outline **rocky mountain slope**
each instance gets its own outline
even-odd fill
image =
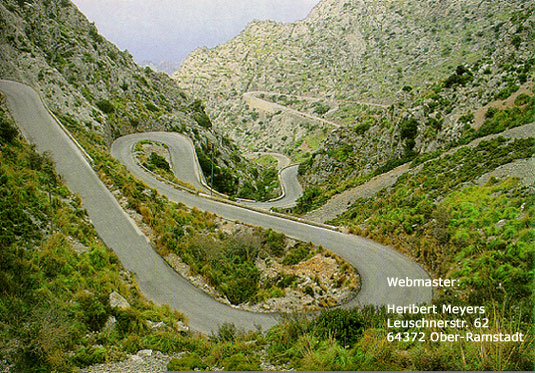
[[[311,131],[316,135],[320,134],[313,124],[290,118],[281,113],[267,113],[249,108],[242,95],[249,91],[277,92],[286,95],[305,95],[317,98],[317,105],[323,105],[333,120],[352,125],[358,124],[360,113],[373,107],[354,105],[353,101],[366,101],[385,104],[404,104],[425,93],[432,84],[451,75],[459,65],[476,65],[483,70],[490,69],[489,78],[497,80],[492,89],[482,86],[473,92],[478,103],[487,101],[502,83],[496,74],[497,65],[508,63],[506,58],[523,59],[531,50],[529,41],[532,29],[526,19],[531,7],[523,1],[482,1],[478,0],[446,1],[421,0],[417,1],[323,0],[305,20],[290,24],[254,21],[236,38],[213,49],[201,48],[192,53],[174,75],[174,79],[189,92],[204,99],[216,125],[225,128],[230,137],[242,144],[289,151],[300,137],[306,138]]]
[[[155,62],[150,60],[145,60],[140,62],[140,65],[144,67],[148,66],[149,67],[154,70],[160,72],[164,72],[168,74],[171,74],[175,72],[180,67],[180,63],[166,60],[162,61],[158,63]]]
[[[128,51],[122,51],[99,34],[95,26],[68,0],[35,1],[31,0],[1,0],[0,5],[0,78],[24,82],[39,90],[47,105],[67,125],[79,125],[103,135],[109,144],[115,137],[134,132],[153,130],[171,130],[187,134],[193,141],[208,166],[212,161],[217,165],[214,183],[230,194],[236,194],[244,181],[254,184],[247,162],[240,157],[237,147],[213,128],[201,102],[188,97],[167,75],[136,65]]]

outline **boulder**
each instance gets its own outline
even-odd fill
[[[185,333],[189,331],[189,327],[182,321],[177,321],[174,326],[176,331],[180,332],[184,332]]]
[[[130,304],[128,302],[123,296],[118,293],[114,291],[110,294],[109,299],[110,306],[113,308],[118,308],[122,310],[125,310],[130,308]]]

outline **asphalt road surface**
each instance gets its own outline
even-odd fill
[[[208,194],[212,194],[207,184],[195,153],[195,149],[190,139],[180,134],[172,132],[148,132],[128,135],[122,137],[116,140],[112,146],[112,155],[118,159],[134,159],[129,155],[140,140],[149,140],[159,142],[168,145],[170,156],[170,164],[173,171],[179,180],[194,187],[194,188]],[[302,188],[297,179],[298,165],[289,165],[284,167],[280,170],[279,177],[280,182],[283,192],[282,196],[271,201],[267,202],[260,202],[249,200],[239,199],[240,203],[251,207],[269,209],[272,207],[290,207],[295,205],[297,200],[302,194]],[[280,155],[279,161],[284,161],[286,157]]]
[[[0,80],[0,89],[7,98],[8,105],[17,125],[29,142],[35,144],[40,153],[49,152],[56,164],[56,168],[72,191],[79,194],[94,226],[105,244],[116,253],[125,268],[135,273],[137,282],[141,290],[149,299],[161,304],[166,304],[186,314],[193,329],[207,333],[214,330],[224,322],[233,322],[240,328],[252,328],[258,325],[266,330],[277,322],[276,315],[247,312],[219,303],[178,275],[152,248],[145,237],[121,208],[111,193],[100,180],[74,142],[61,128],[48,112],[37,94],[32,88],[18,83]],[[428,288],[390,288],[387,282],[387,277],[412,278],[429,278],[428,274],[413,261],[390,248],[362,238],[248,209],[179,190],[156,179],[138,166],[133,157],[131,145],[119,139],[112,145],[112,154],[124,163],[133,174],[171,200],[204,210],[216,213],[225,218],[273,229],[292,237],[320,245],[340,255],[357,268],[361,276],[362,287],[357,297],[345,307],[368,304],[386,304],[405,305],[431,301],[432,290]],[[185,181],[194,185],[201,182],[194,180],[196,158],[191,151],[191,142],[180,136],[172,136],[173,152],[182,152],[183,156],[175,159],[173,166],[182,179],[189,173],[192,179]]]

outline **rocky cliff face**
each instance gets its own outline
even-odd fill
[[[68,0],[1,0],[0,5],[0,77],[24,82],[38,89],[49,107],[62,119],[68,122],[73,121],[103,135],[109,143],[118,136],[134,132],[153,130],[173,130],[188,135],[200,150],[217,149],[217,156],[213,159],[222,169],[235,170],[243,178],[249,178],[244,171],[247,167],[232,143],[214,130],[201,102],[190,98],[165,74],[155,72],[149,68],[142,68],[135,64],[128,51],[122,51],[99,34],[95,26]],[[234,175],[230,176],[236,185]]]
[[[193,52],[173,78],[189,92],[204,99],[216,125],[225,129],[232,138],[244,145],[290,151],[295,149],[296,142],[306,142],[314,135],[323,146],[307,149],[327,153],[340,152],[344,145],[350,145],[355,158],[371,160],[357,167],[375,168],[391,159],[403,157],[406,149],[400,124],[413,118],[419,121],[411,150],[422,152],[431,151],[460,137],[464,123],[459,118],[492,100],[503,90],[526,81],[533,44],[533,6],[523,1],[462,0],[457,1],[423,0],[415,1],[323,0],[305,20],[290,24],[253,21],[236,39],[212,49],[203,48]],[[285,102],[307,109],[297,96],[315,97],[316,101],[308,105],[308,110],[343,125],[326,138],[332,129],[288,117],[286,113],[266,112],[249,106],[242,96],[248,91],[262,91],[267,100],[291,98]],[[430,117],[441,124],[425,127]],[[362,103],[384,104],[387,108],[367,105]],[[325,166],[332,171],[334,164],[328,162]],[[348,157],[340,156],[338,162],[345,162]],[[321,104],[326,110],[316,110]],[[438,86],[446,89],[438,93]]]

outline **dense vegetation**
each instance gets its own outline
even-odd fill
[[[256,303],[272,297],[284,296],[284,288],[297,284],[295,277],[282,275],[274,280],[265,279],[261,281],[259,269],[254,265],[257,258],[265,259],[268,257],[288,265],[297,264],[310,258],[323,250],[308,243],[297,243],[289,245],[285,236],[269,230],[257,229],[231,234],[221,231],[216,217],[212,214],[189,208],[181,204],[172,203],[144,184],[134,179],[123,165],[111,157],[103,140],[100,136],[88,131],[71,119],[64,117],[67,126],[75,135],[94,160],[94,167],[103,181],[113,190],[119,190],[128,203],[126,207],[141,215],[144,224],[151,229],[154,246],[163,257],[170,253],[175,253],[188,265],[194,274],[199,274],[221,294],[234,304],[249,302]],[[170,174],[165,168],[169,165],[164,158],[152,152],[144,161],[147,166],[161,173]],[[348,266],[347,271],[354,270]]]
[[[17,371],[69,371],[76,367],[124,358],[127,352],[135,352],[133,341],[141,345],[149,346],[159,339],[162,332],[148,327],[147,321],[164,322],[166,332],[177,336],[174,325],[185,317],[165,306],[156,306],[146,301],[137,288],[132,276],[123,270],[116,256],[102,244],[88,219],[79,197],[68,190],[54,170],[54,166],[49,157],[40,155],[18,137],[18,132],[2,110],[0,120],[0,217],[1,223],[0,238],[0,361],[9,363]],[[132,306],[128,309],[111,308],[107,298],[113,290],[123,295]],[[114,317],[116,321],[116,328],[107,327],[106,323]]]
[[[326,311],[316,318],[291,316],[267,332],[245,332],[227,324],[211,337],[183,335],[174,330],[174,324],[183,317],[167,308],[153,306],[143,300],[129,275],[122,270],[115,256],[104,247],[87,221],[79,199],[64,187],[47,158],[36,154],[16,136],[17,130],[3,117],[1,127],[2,228],[0,322],[3,327],[0,336],[1,357],[20,370],[69,370],[74,367],[119,359],[142,348],[185,353],[170,363],[169,369],[186,369],[223,367],[230,370],[262,369],[262,364],[271,363],[278,367],[315,370],[404,369],[445,369],[456,370],[531,369],[533,365],[533,338],[530,333],[526,343],[422,343],[386,342],[386,313],[380,309]],[[462,299],[489,306],[492,332],[530,331],[530,306],[531,278],[533,202],[525,196],[526,190],[515,180],[492,180],[485,185],[461,188],[463,182],[481,175],[485,168],[529,155],[533,145],[532,140],[507,141],[497,139],[472,150],[464,149],[428,164],[414,176],[403,178],[392,192],[383,196],[384,206],[360,204],[351,209],[351,221],[359,222],[359,209],[377,209],[391,209],[384,223],[371,219],[369,231],[372,237],[381,238],[381,230],[394,228],[395,236],[414,244],[417,237],[447,241],[446,248],[436,252],[418,245],[422,260],[435,265],[434,270],[463,280],[462,294],[445,294],[437,301],[452,302]],[[211,230],[210,215],[176,206],[172,208],[160,198],[143,192],[146,188],[132,179],[102,151],[102,143],[89,148],[103,176],[122,186],[131,203],[147,216],[155,227],[162,222],[160,216],[171,217],[187,223],[184,231]],[[129,310],[112,309],[106,300],[111,291],[118,291],[132,304]],[[437,218],[428,225],[413,227],[414,208]],[[281,236],[265,231],[265,248],[279,253]],[[436,209],[417,199],[424,194],[430,198],[452,188]],[[237,253],[229,267],[248,269]],[[501,278],[503,289],[499,294],[488,281]],[[165,329],[152,329],[146,321],[165,322]],[[150,215],[149,202],[160,206],[158,217]],[[111,315],[117,320],[114,329],[104,326]],[[455,183],[445,184],[441,175],[451,175]],[[230,275],[223,264],[218,267],[223,278]],[[460,268],[449,268],[447,263],[463,262]],[[162,237],[173,238],[174,232],[166,232]],[[407,194],[408,187],[415,188],[417,193]],[[404,207],[392,208],[396,200]],[[240,245],[229,241],[226,248]],[[200,246],[190,253],[200,254]],[[243,279],[249,282],[250,273]]]
[[[532,222],[534,212],[530,189],[515,179],[499,180],[491,177],[486,185],[479,185],[474,182],[487,172],[517,159],[526,159],[533,155],[534,138],[509,141],[499,137],[489,141],[484,141],[474,148],[462,148],[454,153],[433,160],[400,177],[393,187],[372,198],[359,200],[334,223],[352,227],[355,232],[394,245],[424,264],[437,277],[450,277],[463,279],[464,289],[457,297],[467,297],[474,301],[494,298],[499,301],[506,294],[518,304],[524,302],[527,308],[531,295],[531,280],[533,276],[532,257],[534,252]],[[497,280],[502,284],[504,292],[496,295],[495,288]],[[460,267],[455,263],[463,263]]]
[[[197,337],[189,339],[169,333],[163,334],[150,347],[166,352],[189,351],[169,364],[170,369],[188,369],[212,367],[224,367],[228,369],[261,369],[263,363],[270,362],[280,367],[315,370],[390,369],[530,369],[533,361],[533,337],[531,333],[532,274],[533,240],[532,232],[533,206],[528,197],[529,190],[517,180],[491,180],[485,185],[468,185],[489,170],[514,160],[530,157],[533,151],[533,139],[508,140],[498,138],[482,143],[473,149],[463,148],[450,155],[439,157],[414,170],[413,175],[400,178],[395,187],[372,201],[358,201],[340,221],[352,227],[354,231],[394,245],[425,263],[433,274],[462,279],[462,288],[439,296],[434,302],[442,303],[485,305],[489,311],[492,332],[510,332],[521,331],[527,334],[527,341],[523,343],[426,343],[387,342],[386,316],[384,310],[327,311],[318,318],[291,317],[264,334],[259,332],[243,332],[228,324],[211,338]],[[205,233],[183,235],[192,228],[177,228],[178,232],[163,231],[162,238],[181,248],[184,260],[209,278],[218,279],[222,290],[231,283],[237,284],[239,291],[224,293],[235,302],[266,293],[264,289],[255,295],[256,271],[243,259],[275,250],[280,237],[246,235],[233,240],[207,244],[213,226],[193,220],[189,223]],[[115,185],[121,185],[119,173],[120,167],[110,167],[106,172]],[[225,256],[230,259],[210,268],[204,260]],[[165,214],[160,205],[159,216],[146,215],[153,224]],[[503,289],[498,295],[495,286],[496,279],[500,279]],[[146,347],[144,340],[134,338],[136,347]],[[88,147],[95,158],[107,156]],[[370,216],[364,228],[359,225],[364,217]],[[466,359],[451,358],[459,355],[461,350]],[[182,212],[173,219],[185,219]],[[99,168],[104,172],[107,168],[104,162]],[[355,333],[347,334],[349,324]],[[133,187],[122,187],[127,194]],[[156,241],[160,249],[168,246]],[[289,251],[287,260],[295,256]],[[138,199],[147,203],[147,196]],[[450,263],[463,263],[460,267]]]
[[[531,4],[521,5],[518,12],[489,13],[476,33],[468,21],[479,14],[469,8],[453,14],[463,25],[459,34],[452,34],[449,17],[417,28],[441,35],[435,51],[450,62],[438,66],[443,79],[426,91],[412,82],[409,72],[393,65],[387,67],[398,74],[394,85],[404,86],[389,109],[373,109],[350,102],[340,102],[335,111],[329,102],[289,102],[322,117],[339,120],[348,127],[326,141],[320,155],[336,162],[328,169],[311,157],[302,170],[314,173],[313,166],[324,167],[331,176],[306,189],[297,211],[301,214],[319,205],[335,193],[364,182],[400,164],[413,160],[411,172],[399,178],[395,185],[372,198],[358,200],[334,223],[348,227],[351,231],[391,245],[419,261],[432,275],[460,279],[460,288],[436,293],[433,304],[484,305],[490,320],[488,333],[526,333],[525,343],[447,343],[388,341],[387,319],[446,318],[439,315],[390,316],[381,308],[324,311],[318,315],[290,315],[269,331],[242,331],[227,323],[210,337],[182,333],[177,325],[185,318],[178,312],[148,303],[136,288],[134,276],[123,270],[116,256],[105,248],[91,225],[79,198],[65,187],[48,156],[39,155],[23,141],[2,108],[0,120],[0,371],[7,364],[17,371],[66,371],[105,361],[113,361],[144,348],[184,353],[169,364],[168,369],[192,369],[262,370],[268,362],[280,369],[336,370],[532,370],[535,362],[533,326],[534,270],[533,189],[517,178],[483,177],[497,167],[533,157],[534,138],[509,140],[499,137],[443,155],[451,147],[533,121],[533,97],[520,94],[511,107],[489,108],[480,129],[474,129],[474,111],[458,107],[474,93],[477,102],[508,99],[530,77],[533,62],[518,57],[532,36]],[[109,139],[138,128],[167,128],[191,135],[209,183],[227,194],[264,199],[273,188],[274,171],[253,171],[240,160],[227,138],[216,135],[216,143],[205,143],[212,124],[201,102],[189,99],[160,74],[135,67],[129,54],[107,45],[94,26],[69,21],[72,8],[70,1],[4,1],[10,16],[29,26],[22,29],[4,21],[2,41],[9,46],[1,71],[24,71],[25,80],[38,81],[50,104],[63,110],[56,112],[94,158],[99,176],[126,201],[126,207],[141,215],[144,226],[152,231],[154,245],[163,256],[173,252],[235,304],[280,296],[284,288],[295,285],[295,277],[285,275],[263,282],[253,262],[269,255],[288,265],[304,261],[320,249],[301,243],[287,248],[285,237],[271,231],[255,230],[234,235],[219,231],[216,216],[171,203],[134,178],[108,154],[105,139],[89,130],[102,127]],[[368,33],[367,40],[376,46],[364,60],[372,69],[385,67],[374,54],[389,50],[412,59],[402,34],[386,40]],[[418,155],[419,145],[437,140],[451,113],[460,114],[456,123],[465,124],[459,136],[441,143],[437,151]],[[365,71],[360,67],[333,80],[351,93],[369,89],[363,85],[351,86]],[[330,63],[322,62],[308,75],[295,74],[298,83],[317,85]],[[169,174],[167,161],[154,152],[145,159],[148,168]],[[471,41],[489,34],[495,55],[483,56]],[[111,308],[108,296],[115,290],[126,298],[131,308]],[[232,166],[248,171],[260,184],[235,179]],[[289,146],[292,150],[309,140],[308,149],[316,150],[324,132]],[[392,146],[380,149],[372,139],[387,138]],[[465,56],[470,64],[449,64]],[[369,94],[389,89],[372,85]],[[273,75],[279,84],[289,76]],[[12,61],[31,61],[14,68]],[[385,33],[398,25],[385,23]],[[262,118],[254,111],[250,117],[256,122]],[[173,99],[159,93],[174,91]],[[395,8],[399,15],[412,13]],[[438,329],[422,328],[427,334]],[[230,148],[221,153],[219,145]],[[481,332],[471,327],[464,331]]]
[[[359,109],[354,119],[360,124],[346,127],[333,135],[339,138],[338,142],[320,149],[300,165],[299,173],[305,182],[305,191],[293,212],[301,215],[322,205],[333,195],[362,184],[375,176],[389,171],[400,165],[413,161],[420,163],[433,158],[454,147],[468,144],[473,140],[533,122],[533,92],[519,94],[513,102],[505,106],[501,100],[506,99],[519,89],[518,83],[525,72],[529,73],[532,68],[532,61],[515,61],[515,68],[510,66],[512,78],[504,79],[515,84],[500,99],[486,109],[481,127],[476,128],[474,121],[474,112],[470,111],[458,117],[460,130],[457,137],[444,141],[438,142],[438,136],[444,124],[445,118],[455,107],[453,100],[458,94],[458,84],[448,85],[448,78],[437,83],[427,92],[420,97],[413,97],[409,108],[397,108],[365,110]],[[376,148],[377,132],[391,134],[392,142],[383,152],[377,152],[371,160],[363,155],[366,148]],[[333,170],[320,179],[314,176],[315,183],[306,183],[309,177],[316,174],[322,166]],[[417,139],[420,144],[437,142],[438,146],[433,151],[422,151],[415,148]],[[413,112],[422,112],[426,117],[425,122],[412,116],[406,117],[409,110]],[[479,62],[472,70],[479,71],[476,75],[479,79],[485,75]],[[459,65],[452,76],[457,76],[459,72],[466,74],[469,68]],[[370,134],[366,133],[371,128],[375,130]]]
[[[516,127],[533,122],[534,118],[533,113],[534,101],[533,97],[525,94],[521,94],[516,97],[513,107],[502,109],[491,107],[485,112],[485,121],[479,129],[474,130],[466,123],[463,134],[459,142],[464,145],[473,139],[502,132],[507,129]],[[473,114],[471,116],[473,119]]]
[[[2,110],[0,119],[0,216],[2,220],[0,262],[0,361],[16,371],[67,371],[102,362],[119,360],[141,349],[153,349],[168,353],[189,351],[177,364],[190,369],[212,365],[223,366],[227,369],[257,369],[265,339],[260,332],[240,333],[231,325],[225,325],[211,338],[183,334],[179,326],[184,317],[166,306],[156,306],[146,301],[135,285],[135,277],[123,270],[116,256],[103,245],[90,223],[78,197],[69,191],[55,172],[53,162],[46,156],[39,155],[18,136],[18,132]],[[258,271],[253,264],[256,257],[270,254],[287,264],[297,264],[313,255],[318,250],[307,243],[289,247],[284,236],[275,232],[256,229],[253,233],[231,237],[224,234],[213,234],[216,227],[213,215],[170,203],[130,176],[125,169],[110,157],[101,138],[70,121],[66,124],[76,133],[95,161],[99,174],[109,185],[120,189],[128,201],[128,207],[137,211],[157,235],[155,245],[164,255],[166,250],[176,250],[193,269],[203,274],[234,303],[280,295],[296,278],[283,275],[260,285]],[[127,309],[111,308],[108,297],[114,291],[125,297],[131,306]]]
[[[279,177],[278,170],[274,167],[260,167],[260,171],[256,168],[252,169],[253,175],[257,181],[255,185],[246,182],[240,191],[237,196],[243,198],[252,198],[259,201],[263,201],[277,197],[281,194],[278,175]]]
[[[220,192],[234,197],[238,191],[239,182],[237,178],[232,175],[232,173],[228,168],[219,166],[216,161],[217,154],[215,154],[212,148],[210,153],[203,147],[196,149],[196,153],[203,173],[204,173],[207,183],[212,187]],[[248,190],[247,186],[244,190]]]
[[[534,157],[534,138],[510,140],[498,136],[471,147],[464,147],[447,154],[446,148],[468,143],[474,139],[533,122],[533,95],[520,94],[508,108],[489,106],[480,129],[472,129],[474,114],[469,112],[458,120],[466,122],[462,136],[443,150],[419,155],[406,153],[403,158],[390,161],[373,171],[347,180],[342,184],[322,189],[318,185],[307,188],[295,212],[303,213],[324,203],[332,194],[366,182],[372,177],[412,160],[410,172],[401,176],[393,186],[370,198],[357,200],[346,212],[330,223],[346,227],[352,232],[393,246],[421,263],[435,277],[460,279],[459,289],[436,292],[434,304],[484,305],[490,315],[491,324],[486,333],[523,331],[528,336],[525,343],[449,343],[387,342],[386,315],[376,311],[373,326],[367,325],[357,343],[345,348],[333,343],[330,351],[314,347],[323,344],[318,337],[310,343],[311,334],[306,331],[307,320],[281,325],[270,332],[281,328],[296,336],[293,340],[280,349],[283,359],[302,369],[342,369],[495,370],[532,370],[535,359],[533,352],[533,263],[535,252],[533,189],[524,183],[533,181],[485,176],[488,172],[515,161],[525,161]],[[409,120],[401,123],[401,136],[410,141],[417,127]],[[312,347],[298,354],[302,337]],[[422,328],[415,330],[401,328],[394,331],[422,331],[429,334],[434,329]],[[431,117],[429,125],[438,128],[442,124]],[[332,156],[341,157],[348,152],[343,148]],[[507,98],[516,88],[500,95],[500,99]],[[401,318],[417,318],[430,316],[414,315]],[[459,69],[455,75],[467,74]],[[453,86],[457,78],[449,78]]]
[[[261,370],[266,363],[270,363],[280,370],[292,368],[298,370],[321,371],[396,370],[448,371],[471,370],[531,370],[533,366],[533,334],[529,334],[525,343],[472,343],[461,341],[457,343],[445,342],[413,342],[387,341],[387,333],[393,330],[387,327],[386,318],[407,320],[422,317],[429,319],[442,320],[441,316],[420,315],[400,316],[387,314],[384,308],[365,307],[361,309],[344,310],[340,309],[325,311],[313,318],[302,315],[293,315],[281,318],[280,323],[265,333],[240,331],[233,325],[224,325],[208,339],[200,337],[187,345],[187,351],[179,358],[172,360],[168,366],[170,370],[184,370],[224,368],[228,370]],[[512,320],[513,314],[504,310],[500,304],[490,305],[489,311],[494,319],[485,331],[489,333],[505,332],[512,333],[521,330],[529,330],[530,322]],[[437,329],[422,328],[428,335]],[[470,328],[466,332],[478,333],[478,329]],[[456,332],[446,328],[445,332]],[[180,346],[179,351],[185,348]]]
[[[489,177],[485,183],[473,182],[491,170],[515,160],[525,160],[533,155],[534,138],[509,140],[500,137],[481,143],[475,148],[463,148],[412,169],[412,173],[401,177],[393,187],[373,198],[357,201],[336,223],[351,227],[352,231],[392,245],[418,260],[436,277],[460,279],[461,287],[436,293],[433,304],[476,305],[485,307],[489,323],[488,328],[478,329],[471,325],[461,333],[510,333],[521,332],[526,335],[524,342],[441,342],[387,341],[388,332],[424,332],[429,336],[431,332],[458,333],[456,328],[388,328],[387,320],[412,320],[422,318],[430,320],[446,320],[452,318],[444,315],[391,315],[383,308],[368,307],[361,309],[326,311],[316,317],[293,316],[285,319],[263,336],[258,333],[251,343],[252,334],[235,336],[233,346],[238,349],[240,366],[259,370],[262,359],[268,359],[282,367],[309,370],[532,370],[535,359],[532,310],[533,306],[533,258],[535,253],[533,223],[534,207],[531,188],[526,186],[518,179]],[[169,367],[192,369],[201,361],[209,366],[218,365],[216,347],[204,351],[198,350],[172,362]],[[244,343],[257,347],[247,354],[237,347]],[[474,316],[468,316],[469,326],[475,321]],[[267,348],[267,357],[260,353]]]
[[[218,151],[202,146],[196,149],[197,154],[201,168],[208,184],[217,190],[232,197],[237,197],[261,201],[265,201],[276,196],[276,191],[280,190],[279,186],[278,175],[276,168],[267,166],[260,163],[252,164],[247,170],[252,180],[244,180],[240,183],[232,174],[230,170],[217,164],[215,159],[218,155]]]

